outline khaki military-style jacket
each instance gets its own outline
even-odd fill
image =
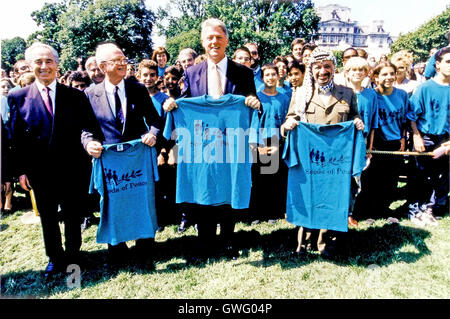
[[[317,88],[314,89],[313,97],[306,107],[306,119],[308,123],[323,124],[334,124],[351,120],[360,117],[358,112],[356,95],[354,94],[353,90],[347,87],[336,84],[331,92],[331,97],[328,105],[324,105],[320,97],[319,97]],[[292,117],[299,120],[300,116],[295,111],[296,107],[295,104],[296,99],[295,98],[296,91],[294,91],[292,95],[291,101],[286,119]],[[286,137],[286,133],[282,124],[281,129],[281,134]]]

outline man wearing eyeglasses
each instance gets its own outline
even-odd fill
[[[260,59],[257,44],[253,43],[248,43],[244,45],[244,46],[248,48],[250,52],[251,56],[251,68],[254,74],[255,88],[256,86],[257,91],[264,89],[264,83],[262,79],[261,72]]]
[[[97,45],[96,54],[97,64],[106,77],[103,82],[87,89],[85,92],[89,99],[104,136],[102,143],[90,144],[86,147],[88,154],[99,159],[104,149],[102,144],[113,144],[126,142],[138,139],[143,143],[151,147],[155,146],[161,123],[161,120],[144,85],[129,79],[125,79],[127,72],[127,59],[122,51],[115,43],[109,42]],[[117,244],[107,243],[112,263],[121,263],[127,260],[128,248],[124,241]],[[143,259],[142,261],[152,267],[153,261],[146,255],[150,252],[154,238],[137,239],[138,252]],[[82,141],[90,136],[82,136]]]

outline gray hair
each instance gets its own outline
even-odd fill
[[[97,64],[95,56],[92,56],[88,58],[85,63],[85,69],[88,69],[89,67],[92,63],[96,63]]]
[[[49,45],[39,42],[34,42],[30,47],[25,50],[25,60],[29,63],[33,62],[33,53],[36,49],[41,48],[45,49],[50,51],[54,57],[57,64],[59,64],[59,56],[58,52],[54,48]]]
[[[95,56],[96,62],[98,67],[100,67],[100,64],[106,61],[104,57],[104,52],[106,52],[112,49],[116,49],[121,50],[115,43],[107,42],[109,43],[103,43],[97,46]]]
[[[201,27],[201,39],[203,39],[205,30],[208,27],[220,27],[222,30],[226,35],[227,39],[229,38],[228,31],[226,25],[220,20],[216,18],[210,18],[202,22]]]
[[[186,49],[182,49],[179,53],[178,58],[179,60],[181,56],[186,55],[191,55],[194,60],[198,55],[196,51],[191,48],[184,48]]]

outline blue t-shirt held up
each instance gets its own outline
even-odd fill
[[[116,245],[122,242],[146,238],[154,238],[156,230],[158,229],[155,205],[155,187],[154,182],[158,180],[156,149],[143,144],[139,139],[124,143],[103,145],[104,149],[99,159],[94,158],[91,179],[90,192],[97,190],[101,197],[100,202],[100,221],[97,233],[97,242]]]
[[[300,122],[298,127],[288,133],[283,156],[288,167],[288,180],[286,209],[287,221],[295,225],[315,229],[326,229],[346,232],[348,229],[347,219],[350,206],[351,190],[351,177],[360,175],[365,165],[365,144],[363,135],[361,131],[356,131],[352,121],[329,125],[323,125]]]
[[[248,208],[251,190],[251,167],[253,160],[250,150],[250,143],[255,144],[258,138],[257,133],[259,122],[257,111],[247,107],[244,103],[246,97],[228,94],[216,99],[206,95],[198,97],[177,99],[176,103],[179,107],[167,114],[164,137],[169,140],[173,134],[178,148],[176,199],[176,203],[193,203],[203,205],[219,205],[230,204],[233,209],[243,209]]]

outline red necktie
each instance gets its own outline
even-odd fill
[[[46,94],[45,94],[43,98],[44,102],[45,105],[48,111],[53,118],[53,111],[52,102],[51,98],[49,94],[50,90],[48,87],[46,87],[42,90],[44,90]]]

